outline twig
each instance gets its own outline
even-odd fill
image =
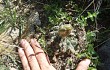
[[[94,4],[94,0],[83,10],[83,11],[78,17],[82,15],[90,6],[90,4],[91,6],[93,2]]]

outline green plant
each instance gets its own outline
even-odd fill
[[[1,26],[6,25],[4,26],[5,28],[3,29],[10,27],[16,27],[17,22],[16,24],[17,20],[17,16],[18,18],[16,10],[17,9],[11,8],[9,0],[5,0],[6,7],[2,10],[4,11],[0,11],[0,14],[1,18],[0,16],[1,25],[0,23]]]
[[[92,63],[89,69],[92,70],[96,69],[96,65],[100,62],[98,60],[99,58],[97,54],[94,49],[94,43],[93,43],[96,39],[96,34],[95,30],[93,31],[88,30],[87,32],[86,30],[86,50],[82,52],[79,54],[78,53],[78,58],[84,58],[82,57],[87,58],[88,58],[92,60]],[[79,16],[76,20],[78,24],[79,23],[81,27],[89,26],[88,25],[88,21],[86,20],[90,19],[92,22],[92,23],[94,22],[96,17],[97,17],[98,13],[99,12],[92,12],[94,13],[88,12],[87,11],[87,16],[82,16],[84,15]],[[93,25],[95,24],[92,24],[92,26]],[[89,22],[90,22],[90,21],[89,20]]]
[[[77,23],[79,23],[82,27],[83,25],[83,27],[88,25],[87,22],[88,19],[92,20],[90,21],[95,21],[96,16],[97,18],[98,12],[92,12],[94,13],[88,12],[87,11],[87,16],[84,16],[82,15],[77,18],[76,19]]]
[[[17,10],[17,6],[14,5],[12,1],[8,0],[4,0],[4,5],[5,3],[4,8],[1,12],[0,10],[0,34],[10,28],[12,29],[10,30],[13,30],[17,28],[18,30],[19,28],[19,37],[22,32],[24,27],[24,22],[27,22],[25,20],[27,19],[23,16],[25,15],[23,15],[18,12],[20,10]],[[10,31],[10,33],[11,33],[11,32]]]

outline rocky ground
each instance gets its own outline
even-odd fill
[[[24,27],[22,30],[21,36],[19,36],[20,29],[17,27],[13,28],[11,27],[6,30],[0,34],[0,59],[1,63],[0,64],[0,68],[7,68],[6,70],[10,69],[11,70],[22,70],[22,68],[21,63],[16,50],[18,46],[19,40],[23,38],[28,40],[28,42],[31,37],[37,38],[38,42],[41,44],[42,48],[44,48],[50,59],[50,61],[54,67],[58,70],[74,70],[77,65],[80,60],[81,62],[81,58],[78,58],[78,53],[84,52],[83,51],[87,48],[85,47],[86,43],[86,32],[84,27],[80,27],[80,25],[76,25],[73,21],[69,22],[62,22],[63,24],[51,27],[51,29],[48,28],[48,24],[49,24],[47,16],[44,9],[43,8],[44,4],[40,2],[32,3],[25,3],[25,2],[21,4],[22,5],[18,7],[18,12],[24,14],[28,17],[26,20],[27,22],[24,23]],[[109,68],[109,60],[110,56],[108,54],[110,53],[109,50],[110,49],[109,46],[110,46],[109,42],[110,40],[108,40],[101,44],[101,48],[100,49],[98,45],[98,50],[99,56],[102,60],[101,59],[102,64],[97,68],[100,68],[104,70],[110,70],[108,69],[103,68],[103,66],[107,68]],[[62,26],[66,24],[71,24],[72,27],[71,32],[71,33],[68,32],[70,31],[62,32],[64,33],[59,32],[58,28],[64,27]],[[1,4],[0,3],[0,9],[4,9],[1,6],[4,6]],[[103,56],[106,56],[107,59],[103,58]],[[65,33],[69,33],[70,34],[65,35]],[[83,57],[82,59],[86,58],[87,57]],[[4,70],[6,69],[1,69]],[[63,33],[63,37],[62,35]]]

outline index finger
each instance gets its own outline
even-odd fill
[[[36,52],[36,57],[41,68],[41,70],[49,70],[50,66],[50,64],[49,64],[46,56],[44,52],[41,48],[39,44],[36,40],[37,39],[31,39],[31,45],[34,50],[35,54]]]

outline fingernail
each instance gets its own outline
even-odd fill
[[[91,60],[89,59],[85,59],[86,64],[90,64],[91,62]]]
[[[25,39],[22,39],[20,42],[21,45],[24,45],[25,43]]]
[[[37,42],[33,39],[31,39],[31,42],[35,44]]]
[[[31,42],[36,46],[40,48],[41,48],[41,47],[35,38],[30,40],[32,41]]]

